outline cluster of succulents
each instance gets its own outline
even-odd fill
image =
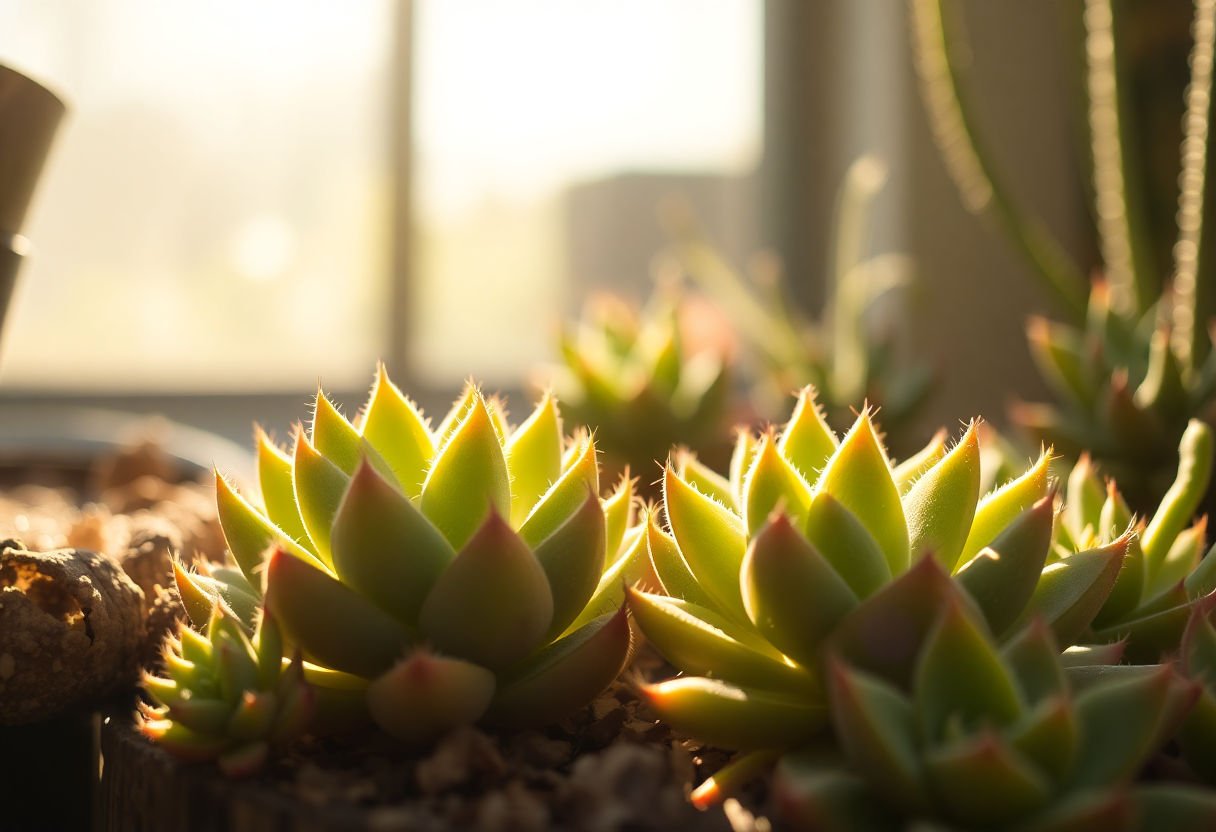
[[[369,722],[407,744],[426,744],[459,725],[545,726],[584,705],[619,675],[632,651],[631,621],[681,676],[636,684],[644,703],[679,734],[741,753],[692,793],[694,803],[707,807],[775,766],[772,794],[788,822],[813,829],[880,829],[918,820],[963,829],[1135,829],[1176,822],[1197,828],[1216,817],[1216,797],[1199,787],[1142,783],[1136,776],[1173,739],[1190,777],[1216,778],[1216,559],[1203,555],[1205,524],[1190,520],[1212,471],[1213,431],[1200,421],[1186,429],[1176,483],[1152,517],[1140,521],[1087,459],[1073,468],[1062,490],[1051,480],[1049,450],[985,495],[980,421],[971,421],[951,446],[941,433],[901,463],[892,463],[868,408],[842,437],[829,428],[812,388],[803,388],[784,427],[739,434],[726,476],[688,452],[672,453],[664,472],[662,505],[639,511],[630,479],[601,499],[595,444],[589,432],[564,437],[557,400],[547,394],[521,424],[512,427],[503,403],[470,384],[444,420],[434,429],[381,370],[367,405],[352,423],[319,393],[311,430],[298,429],[290,455],[258,432],[260,500],[248,500],[217,475],[218,511],[235,565],[176,575],[191,623],[166,643],[163,675],[146,675],[142,731],[183,758],[214,759],[231,775],[255,771],[274,747],[301,734]]]
[[[671,447],[680,443],[702,452],[711,449],[723,435],[730,397],[730,378],[721,346],[694,351],[687,348],[680,317],[685,303],[672,286],[663,286],[639,314],[623,300],[611,295],[600,295],[588,302],[583,318],[560,335],[561,362],[547,379],[560,400],[563,413],[569,420],[595,430],[597,445],[606,452],[609,468],[634,471],[647,476],[666,457]]]
[[[1133,506],[1145,510],[1161,497],[1169,483],[1173,450],[1191,418],[1216,423],[1216,289],[1211,252],[1213,228],[1207,217],[1209,136],[1213,58],[1216,53],[1216,6],[1196,2],[1192,21],[1191,76],[1186,93],[1176,223],[1168,240],[1154,239],[1154,223],[1149,222],[1142,161],[1134,155],[1136,119],[1121,85],[1127,80],[1122,51],[1129,42],[1126,16],[1136,13],[1129,4],[1090,0],[1085,5],[1088,116],[1093,189],[1103,276],[1092,284],[1086,301],[1084,273],[1038,219],[1018,206],[981,139],[969,104],[962,32],[948,0],[911,0],[922,89],[935,134],[949,169],[968,207],[993,219],[1072,315],[1074,322],[1060,325],[1035,317],[1027,329],[1032,354],[1056,397],[1055,404],[1020,405],[1013,415],[1027,433],[1075,457],[1085,450],[1120,480]],[[1174,261],[1163,267],[1155,253],[1169,250]]]
[[[690,221],[673,215],[670,219],[675,254],[689,276],[716,298],[738,329],[759,372],[759,384],[752,394],[763,414],[776,415],[790,391],[813,384],[832,424],[843,424],[865,401],[882,407],[887,430],[898,434],[930,391],[933,376],[926,366],[910,366],[899,358],[905,334],[893,309],[894,295],[909,286],[912,267],[908,257],[893,253],[873,255],[867,249],[872,206],[887,177],[886,166],[873,156],[859,158],[848,170],[839,194],[833,256],[827,270],[830,293],[821,322],[799,316],[786,295],[781,268],[772,257],[758,257],[749,281],[697,232]]]

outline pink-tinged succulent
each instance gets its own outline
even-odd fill
[[[932,625],[916,634],[918,644],[909,673],[901,679],[855,667],[843,651],[833,651],[825,668],[835,744],[788,755],[780,764],[775,778],[776,801],[793,827],[828,832],[903,828],[918,821],[949,829],[1050,830],[1121,830],[1197,828],[1216,817],[1216,802],[1211,793],[1195,789],[1143,787],[1132,783],[1145,763],[1174,734],[1198,694],[1198,687],[1167,666],[1069,668],[1049,628],[1036,620],[1001,647],[967,597],[955,588],[929,614]]]
[[[302,661],[284,662],[282,633],[270,614],[263,615],[252,639],[239,621],[217,604],[213,606],[205,636],[185,626],[165,641],[162,676],[145,673],[141,686],[156,704],[142,704],[136,720],[142,733],[181,759],[200,761],[215,760],[223,772],[233,777],[255,773],[265,763],[272,745],[289,742],[310,727],[316,710],[316,693],[305,679]]]
[[[1014,638],[1033,619],[1044,621],[1061,645],[1075,645],[1104,605],[1118,577],[1131,535],[1049,562],[1055,512],[1045,453],[1020,476],[981,498],[977,426],[973,422],[951,449],[941,441],[896,467],[891,464],[866,410],[840,440],[826,425],[806,389],[783,431],[740,436],[729,479],[719,476],[688,456],[674,461],[666,470],[664,505],[670,533],[651,518],[646,533],[648,551],[664,594],[630,590],[630,606],[647,639],[685,676],[641,688],[655,711],[676,729],[710,743],[763,755],[807,744],[826,730],[830,706],[822,658],[827,645],[836,644],[861,669],[903,679],[912,674],[919,642],[939,605],[961,593],[999,642]],[[743,771],[755,766],[755,756],[744,755],[731,765]],[[713,782],[696,796],[711,801],[720,790]]]
[[[1053,557],[1066,558],[1071,551],[1106,544],[1135,527],[1137,536],[1129,542],[1123,568],[1109,598],[1092,623],[1090,637],[1094,642],[1126,641],[1127,656],[1134,661],[1157,661],[1163,654],[1176,652],[1194,600],[1216,590],[1216,561],[1206,543],[1207,517],[1193,518],[1211,479],[1214,449],[1213,431],[1207,424],[1192,419],[1183,435],[1178,450],[1180,462],[1175,479],[1151,517],[1136,521],[1113,480],[1102,484],[1092,462],[1084,455],[1073,468],[1064,491],[1064,506],[1057,526]]]
[[[659,291],[639,316],[620,298],[600,295],[589,303],[581,321],[561,333],[560,350],[563,364],[555,369],[551,381],[561,401],[563,413],[573,421],[593,429],[598,443],[614,468],[651,472],[677,443],[701,449],[714,445],[725,431],[730,382],[722,351],[713,349],[689,350],[680,327],[683,300],[670,291]]]
[[[217,479],[219,515],[231,553],[252,585],[264,585],[264,605],[309,662],[367,680],[367,705],[375,722],[386,731],[407,741],[426,741],[455,726],[480,721],[509,725],[539,725],[552,722],[589,701],[617,676],[630,650],[630,630],[623,602],[623,583],[637,580],[646,566],[639,529],[632,529],[632,483],[626,478],[609,499],[601,500],[595,442],[587,433],[565,441],[555,399],[547,394],[521,426],[511,427],[501,404],[470,385],[440,426],[433,428],[381,371],[356,428],[319,394],[311,433],[299,431],[290,457],[261,436],[259,447],[260,508],[242,497],[222,478]]]

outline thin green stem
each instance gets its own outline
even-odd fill
[[[1047,287],[1078,321],[1083,319],[1086,307],[1085,288],[1087,281],[1081,269],[1045,227],[1039,218],[1026,214],[1016,205],[996,173],[994,160],[978,137],[975,117],[967,102],[960,38],[953,29],[952,17],[945,8],[947,0],[909,0],[920,85],[931,127],[946,164],[967,208],[974,213],[990,216],[1022,253]]]

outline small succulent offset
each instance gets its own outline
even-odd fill
[[[366,680],[366,702],[372,718],[385,731],[406,741],[426,741],[453,727],[481,720],[505,725],[544,725],[591,700],[618,675],[630,650],[630,630],[623,603],[623,583],[636,580],[645,564],[639,529],[632,529],[632,483],[625,479],[610,498],[601,502],[595,443],[587,433],[565,442],[555,399],[547,394],[525,422],[512,430],[501,403],[471,385],[435,430],[381,369],[357,428],[319,394],[311,435],[299,430],[293,455],[287,456],[263,435],[258,443],[262,508],[244,499],[221,477],[217,479],[219,517],[232,554],[252,586],[263,586],[265,608],[310,664]]]
[[[1072,315],[1073,324],[1057,324],[1035,317],[1027,330],[1033,355],[1057,400],[1054,405],[1020,405],[1013,417],[1034,437],[1075,458],[1085,449],[1121,482],[1133,507],[1147,512],[1169,485],[1171,455],[1190,418],[1216,424],[1216,261],[1213,257],[1216,229],[1208,216],[1213,184],[1208,169],[1213,60],[1216,55],[1216,3],[1195,2],[1189,85],[1186,91],[1176,221],[1167,240],[1153,233],[1145,176],[1146,160],[1135,155],[1139,125],[1125,89],[1127,53],[1135,41],[1127,18],[1137,13],[1134,4],[1089,0],[1084,3],[1086,82],[1093,192],[1104,277],[1093,282],[1086,301],[1084,273],[1036,216],[1024,211],[1012,197],[979,133],[967,94],[961,30],[948,0],[910,0],[925,105],[947,165],[969,209],[990,216]]]
[[[251,639],[242,624],[219,603],[213,605],[205,636],[186,626],[165,641],[162,676],[146,673],[141,683],[156,705],[141,704],[137,720],[141,732],[183,760],[215,760],[222,771],[231,777],[253,774],[265,763],[272,745],[293,740],[311,726],[316,707],[316,693],[305,680],[302,661],[283,662],[283,635],[271,615],[263,614]]]
[[[910,677],[899,682],[856,668],[835,654],[827,661],[828,689],[836,745],[789,755],[779,765],[775,780],[776,800],[794,826],[826,832],[895,829],[917,820],[945,829],[1054,830],[1123,830],[1202,827],[1216,809],[1210,793],[1178,787],[1150,787],[1132,784],[1144,764],[1174,734],[1198,694],[1198,686],[1167,666],[1067,668],[1049,628],[1036,620],[1001,647],[963,594],[958,591],[926,614],[935,619],[921,641]]]
[[[561,334],[560,347],[562,362],[550,380],[561,402],[562,412],[569,420],[594,429],[597,442],[615,468],[649,473],[677,443],[701,450],[715,443],[724,431],[730,393],[730,381],[723,355],[704,350],[689,355],[681,331],[681,298],[664,285],[639,314],[620,298],[604,295],[591,299],[580,322]]]
[[[1107,543],[1134,527],[1138,534],[1129,542],[1122,570],[1110,595],[1092,623],[1089,637],[1095,642],[1125,641],[1127,659],[1151,662],[1177,650],[1194,601],[1216,589],[1216,547],[1205,556],[1207,517],[1191,521],[1210,483],[1214,452],[1213,430],[1206,424],[1193,419],[1183,434],[1178,451],[1180,462],[1175,480],[1152,516],[1143,521],[1135,519],[1114,482],[1108,479],[1104,487],[1091,460],[1083,455],[1070,473],[1064,492],[1064,506],[1057,524],[1053,557],[1067,558],[1069,552]]]
[[[847,173],[839,194],[832,261],[827,264],[831,289],[822,321],[811,321],[797,314],[785,294],[782,271],[773,258],[758,258],[751,284],[739,273],[681,217],[671,217],[676,256],[690,276],[711,294],[737,326],[757,364],[760,383],[754,393],[766,414],[782,407],[789,392],[809,384],[817,388],[830,423],[842,422],[866,400],[882,406],[887,430],[898,432],[929,393],[933,377],[926,366],[909,366],[900,360],[901,319],[889,308],[894,295],[910,286],[912,266],[907,256],[896,254],[871,255],[868,250],[870,221],[875,199],[887,180],[887,167],[875,157],[864,157],[854,162]]]
[[[647,639],[686,676],[642,687],[642,692],[659,716],[681,732],[722,747],[749,751],[696,793],[698,802],[713,802],[724,789],[782,751],[806,744],[826,729],[829,710],[828,688],[823,673],[824,650],[831,644],[859,668],[906,680],[914,670],[917,644],[932,621],[926,614],[957,594],[965,596],[997,640],[1013,639],[1032,619],[1042,619],[1062,646],[1072,645],[1087,631],[1118,579],[1131,534],[1048,563],[1055,513],[1046,452],[1025,473],[981,498],[977,423],[971,423],[953,449],[938,439],[899,466],[891,464],[866,410],[841,440],[828,428],[807,388],[783,431],[753,436],[741,432],[728,480],[688,457],[666,468],[664,502],[670,535],[651,517],[645,536],[655,575],[666,594],[630,590],[630,606]],[[1097,651],[1117,655],[1118,647]]]

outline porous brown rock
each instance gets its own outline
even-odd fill
[[[96,700],[134,682],[145,638],[146,616],[143,591],[111,560],[85,549],[64,549],[46,552],[29,551],[17,540],[0,541],[0,725],[16,725],[44,719],[83,703]]]

